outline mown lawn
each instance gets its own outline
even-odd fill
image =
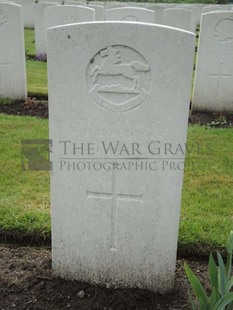
[[[20,233],[32,234],[34,232],[42,236],[48,235],[50,231],[49,200],[49,173],[41,171],[21,171],[21,139],[45,139],[48,135],[48,124],[47,120],[38,119],[30,117],[26,117],[8,116],[0,114],[0,177],[0,231],[15,231],[16,235]]]
[[[185,172],[182,205],[181,221],[179,237],[179,245],[180,253],[188,252],[199,253],[197,252],[207,253],[209,249],[221,248],[233,226],[233,128],[225,129],[210,129],[198,126],[190,126],[188,132],[188,146],[194,146],[193,152],[187,153],[187,167]],[[0,114],[0,167],[1,171],[0,182],[0,232],[8,232],[34,237],[48,237],[50,233],[50,208],[49,185],[49,172],[21,171],[21,139],[48,139],[48,121],[31,117],[9,116]],[[201,146],[201,151],[197,151],[197,143]]]
[[[47,80],[47,63],[45,62],[37,61],[34,59],[35,55],[35,45],[34,30],[29,29],[25,29],[25,46],[27,61],[26,60],[27,80],[28,92],[30,96],[37,95],[47,95],[48,93]]]

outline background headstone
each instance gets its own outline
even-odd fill
[[[24,37],[23,20],[22,7],[11,3],[0,2],[0,43],[1,41],[0,50],[0,98],[25,99],[27,96],[26,71]]]
[[[95,13],[94,9],[89,8],[80,6],[74,6],[62,5],[64,6],[50,7],[46,8],[45,11],[46,28],[62,25],[81,22],[94,21],[95,19]]]
[[[33,29],[34,27],[34,10],[35,0],[14,0],[15,3],[21,6],[22,6],[23,14],[24,26],[25,28],[29,28]]]
[[[156,15],[154,11],[142,8],[129,7],[125,7],[123,8],[118,8],[106,10],[105,14],[105,18],[106,20],[117,21],[133,21],[140,22],[155,23],[156,19]]]
[[[91,8],[95,10],[95,20],[98,21],[104,21],[105,19],[105,11],[103,5],[100,6],[100,5],[89,4],[88,7],[89,8]]]
[[[193,98],[193,110],[218,111],[233,111],[233,29],[233,12],[225,11],[227,12],[213,12],[202,15],[202,19],[201,26],[195,78]]]
[[[53,264],[54,273],[65,278],[77,279],[93,283],[124,287],[138,287],[163,292],[170,290],[174,282],[183,172],[170,169],[163,170],[163,161],[155,158],[147,149],[150,142],[160,140],[161,146],[168,142],[175,146],[186,141],[195,38],[194,34],[166,27],[151,24],[123,22],[100,22],[71,25],[48,29],[48,65],[50,129],[50,137],[53,141],[51,184]],[[111,142],[114,146],[119,141],[131,147],[133,142],[137,142],[143,154],[113,154],[104,152],[103,143],[107,146]],[[93,143],[91,154],[79,152],[81,143],[87,147],[87,143]],[[68,142],[66,154],[64,154],[64,143],[58,141],[71,141],[76,143],[76,154],[72,153],[72,146]],[[119,165],[128,166],[131,160],[135,157],[133,169],[119,169]],[[91,169],[82,169],[89,162],[95,165]],[[64,161],[69,162],[71,169],[64,168]],[[150,166],[152,161],[153,169],[146,169],[146,165]],[[98,169],[104,163],[106,168]],[[156,152],[155,144],[151,153]]]
[[[35,4],[34,10],[35,14],[35,38],[36,56],[38,57],[42,57],[42,58],[46,56],[46,31],[45,12],[45,8],[58,5],[58,4],[51,2],[52,3],[47,2],[49,3],[39,3]]]
[[[202,14],[208,13],[212,11],[221,11],[221,10],[225,11],[226,8],[225,5],[211,5],[203,7],[202,12]]]
[[[158,24],[162,24],[163,14],[163,10],[167,8],[167,7],[163,5],[149,4],[148,5],[148,9],[150,10],[154,10],[156,14],[156,23]]]
[[[170,9],[165,9],[163,12],[163,25],[165,25],[178,28],[189,31],[193,31],[191,21],[191,12],[188,10],[177,8],[174,8]]]

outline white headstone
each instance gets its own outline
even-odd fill
[[[0,0],[0,3],[4,2],[10,4],[10,3],[17,4],[12,0],[13,1],[8,0]]]
[[[35,4],[34,11],[35,9],[35,38],[36,56],[39,57],[44,57],[46,54],[46,31],[45,12],[45,8],[53,6],[56,6],[57,4],[50,2],[52,3],[41,3]]]
[[[24,27],[27,28],[34,28],[34,10],[35,0],[14,0],[15,3],[21,6],[22,6],[23,11]]]
[[[213,12],[202,15],[201,28],[200,32],[198,53],[195,77],[193,100],[193,110],[220,111],[233,111],[233,29],[233,12],[226,11],[221,13]]]
[[[95,20],[98,21],[104,21],[105,19],[105,11],[103,5],[100,6],[100,5],[89,4],[88,7],[89,8],[91,8],[95,10]]]
[[[160,5],[150,4],[149,6],[148,4],[148,9],[153,10],[155,11],[156,15],[156,23],[158,24],[162,24],[163,14],[163,10],[167,8],[167,7]]]
[[[0,2],[0,72],[0,98],[25,99],[27,96],[26,72],[25,55],[24,36],[23,19],[23,15],[21,6],[9,3],[4,2]]]
[[[74,6],[62,5],[64,6],[50,7],[46,8],[45,11],[46,28],[62,25],[90,21],[94,21],[95,19],[95,13],[94,9],[89,8],[80,6]]]
[[[107,2],[109,3],[105,3],[106,10],[109,9],[117,8],[121,7],[125,7],[126,5],[122,2]]]
[[[167,27],[150,24],[130,22],[93,22],[53,28],[48,29],[48,71],[50,110],[50,137],[53,141],[51,182],[53,265],[54,273],[65,278],[77,279],[93,283],[125,287],[138,287],[164,292],[172,288],[175,270],[183,171],[164,168],[164,161],[157,159],[172,156],[157,152],[168,142],[176,148],[179,143],[183,144],[186,140],[195,38],[194,34]],[[118,142],[116,154],[108,148],[110,142],[114,149]]]
[[[225,11],[226,8],[225,5],[209,5],[204,7],[203,6],[202,13],[203,14],[208,13],[212,11],[221,11],[221,10]]]
[[[191,15],[191,27],[190,31],[195,32],[196,34],[197,20],[197,11],[196,7],[190,6],[185,6],[185,9],[190,11]]]
[[[189,9],[187,10],[192,9],[190,10],[194,11],[194,15],[196,16],[196,25],[200,25],[200,21],[203,7],[205,6],[203,5],[197,4],[193,5],[191,4],[187,4],[185,5],[181,5],[176,8]]]
[[[155,23],[156,19],[156,15],[154,11],[142,8],[129,7],[125,7],[123,8],[118,8],[106,10],[105,14],[105,18],[106,20],[117,21],[133,21],[140,22]]]
[[[191,12],[188,10],[176,8],[172,9],[165,9],[163,12],[163,25],[171,26],[189,31],[192,31],[191,16]]]

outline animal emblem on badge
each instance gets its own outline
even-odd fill
[[[129,47],[120,45],[115,45],[113,46],[109,46],[99,51],[91,60],[87,69],[87,82],[89,90],[89,93],[93,100],[100,106],[106,110],[113,112],[125,112],[133,110],[143,104],[149,95],[151,87],[151,70],[144,57],[135,50]]]

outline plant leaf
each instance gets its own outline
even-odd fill
[[[219,286],[219,292],[222,298],[225,295],[226,287],[225,288],[226,284],[226,275],[224,263],[222,257],[218,251],[217,253],[218,260],[219,266],[219,278],[218,276],[219,280],[219,284],[218,282]]]
[[[220,297],[218,291],[218,289],[214,287],[211,294],[210,299],[210,308],[212,309],[215,304],[216,304]]]
[[[195,304],[191,293],[189,289],[188,292],[188,298],[192,307],[192,310],[198,310],[197,306]]]
[[[231,275],[232,263],[232,253],[228,253],[227,257],[226,268],[226,272],[227,280],[229,280]]]
[[[232,276],[228,282],[227,287],[227,291],[229,292],[233,286],[233,278]]]
[[[221,299],[218,303],[217,301],[217,303],[213,309],[211,310],[225,310],[226,306],[228,306],[233,300],[233,294],[232,292],[227,294],[222,298]]]
[[[208,268],[210,280],[211,281],[212,291],[215,287],[217,291],[218,289],[218,269],[212,254],[210,254]]]
[[[190,268],[186,263],[184,263],[184,267],[186,274],[193,289],[199,301],[203,301],[208,308],[209,306],[209,299],[206,293],[206,292],[198,278],[195,275]]]
[[[211,310],[211,307],[210,309],[209,305],[206,304],[203,300],[204,299],[200,299],[199,308],[197,309],[202,310]]]

